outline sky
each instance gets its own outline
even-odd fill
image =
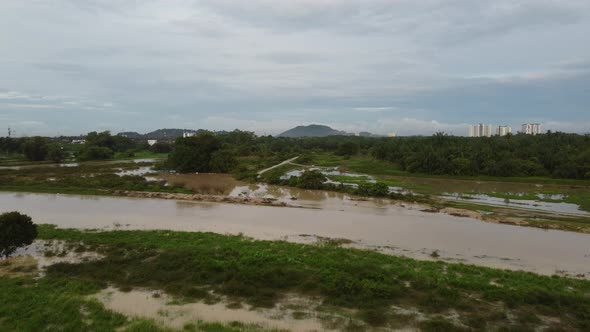
[[[590,0],[503,0],[485,1],[463,0],[162,0],[0,0],[0,128],[11,127],[17,136],[50,135],[75,135],[97,130],[148,132],[160,128],[231,130],[237,128],[263,134],[277,134],[296,125],[317,123],[352,132],[367,131],[380,134],[429,135],[439,131],[466,136],[468,124],[481,122],[496,125],[511,125],[515,131],[525,122],[542,123],[545,130],[590,133]]]

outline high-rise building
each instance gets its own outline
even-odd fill
[[[523,134],[532,135],[536,135],[541,133],[541,124],[536,124],[529,123],[525,124],[522,124],[522,128],[521,131]]]
[[[492,135],[492,125],[488,125],[480,123],[480,124],[471,125],[469,128],[469,137],[491,137]]]
[[[512,133],[512,128],[509,126],[499,126],[497,129],[497,133],[495,133],[499,136],[505,136]]]

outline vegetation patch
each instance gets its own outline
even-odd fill
[[[574,329],[584,330],[590,328],[590,282],[559,277],[548,277],[522,272],[506,271],[460,264],[421,261],[329,245],[309,246],[276,241],[255,241],[239,236],[226,236],[207,233],[186,233],[162,231],[137,231],[85,232],[44,226],[39,229],[41,238],[83,242],[97,247],[107,257],[103,260],[78,264],[57,264],[48,269],[48,278],[77,281],[83,284],[104,287],[108,282],[120,287],[144,287],[162,290],[182,298],[201,299],[203,292],[194,290],[208,289],[217,294],[238,298],[256,306],[268,307],[273,305],[287,292],[318,296],[324,298],[324,304],[359,310],[359,315],[366,323],[386,327],[392,319],[392,306],[417,308],[420,312],[439,316],[446,321],[423,325],[424,329],[434,329],[438,326],[458,326],[455,320],[470,328],[480,328],[482,320],[491,326],[514,330],[534,329],[543,326],[543,322],[533,317],[548,316],[559,322],[557,327],[567,330]],[[451,309],[458,316],[452,319],[445,316]]]

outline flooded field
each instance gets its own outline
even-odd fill
[[[559,200],[563,200],[566,196],[562,194],[558,195],[548,195],[551,197],[560,197],[558,198],[551,198],[552,202],[542,201],[546,198],[539,197],[539,200],[529,199],[500,198],[484,194],[470,194],[448,193],[443,193],[442,198],[449,200],[454,200],[472,203],[478,203],[488,205],[503,207],[507,207],[519,209],[525,208],[526,209],[557,213],[567,215],[575,215],[590,216],[590,212],[581,210],[579,205],[565,202],[558,202]],[[518,193],[513,195],[518,197]],[[520,196],[524,196],[522,192]]]
[[[21,170],[35,168],[44,168],[67,167],[78,167],[82,165],[107,165],[123,163],[153,163],[158,161],[160,159],[149,158],[144,159],[117,160],[101,161],[96,161],[84,162],[83,164],[76,162],[54,163],[39,163],[22,165],[8,166],[0,166],[0,170]]]
[[[146,290],[135,290],[128,292],[122,292],[114,288],[107,288],[94,297],[107,308],[130,317],[136,317],[153,319],[162,325],[176,329],[181,329],[187,324],[202,321],[223,323],[228,324],[236,321],[269,329],[278,329],[296,332],[334,330],[328,326],[332,321],[340,319],[337,315],[326,315],[319,320],[320,314],[314,309],[321,304],[321,301],[293,296],[286,296],[284,300],[272,309],[254,308],[247,305],[233,303],[229,301],[207,304],[202,302],[190,303],[179,303],[173,298],[161,292]]]
[[[290,163],[301,168],[288,171],[279,178],[283,180],[288,180],[292,177],[300,177],[304,171],[319,171],[327,177],[326,184],[341,185],[356,188],[362,183],[372,184],[381,181],[388,184],[389,192],[407,195],[432,195],[444,200],[459,201],[483,205],[542,211],[575,216],[590,216],[590,211],[583,209],[579,202],[581,196],[590,203],[590,197],[586,194],[590,189],[584,186],[548,185],[529,183],[519,183],[467,180],[414,177],[400,177],[380,179],[377,177],[366,174],[345,172],[337,167],[319,167],[301,165]],[[575,199],[570,199],[571,195]]]
[[[319,192],[310,193],[289,191],[285,196],[296,194],[301,201],[312,200],[304,194],[312,195],[320,209],[301,209],[167,200],[65,195],[0,193],[0,212],[17,210],[32,216],[37,223],[55,224],[61,227],[93,229],[166,229],[184,231],[209,231],[219,233],[243,234],[259,239],[275,240],[279,239],[304,243],[314,243],[323,238],[347,239],[351,241],[350,246],[423,259],[432,259],[432,252],[437,252],[441,259],[464,262],[493,267],[527,270],[545,274],[562,273],[590,277],[590,236],[571,232],[551,231],[481,222],[468,218],[461,218],[443,214],[421,212],[419,206],[404,206],[386,201],[354,201],[338,194]]]

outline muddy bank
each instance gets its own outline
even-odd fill
[[[453,216],[480,220],[486,222],[508,225],[530,227],[552,230],[572,231],[578,233],[590,234],[590,228],[581,226],[577,227],[571,227],[566,229],[558,222],[548,222],[540,224],[536,224],[528,220],[541,220],[555,216],[549,213],[535,212],[524,210],[495,210],[493,215],[491,215],[476,211],[458,208],[447,207],[442,209],[434,208],[423,209],[422,212],[438,213],[442,213]],[[563,216],[563,220],[567,220],[568,216]]]
[[[284,202],[280,202],[273,198],[257,197],[237,197],[213,195],[191,194],[156,192],[148,192],[130,191],[119,190],[113,191],[113,195],[118,196],[138,198],[164,199],[171,200],[191,201],[200,202],[226,203],[270,206],[289,207],[297,207],[295,206],[291,206]]]

